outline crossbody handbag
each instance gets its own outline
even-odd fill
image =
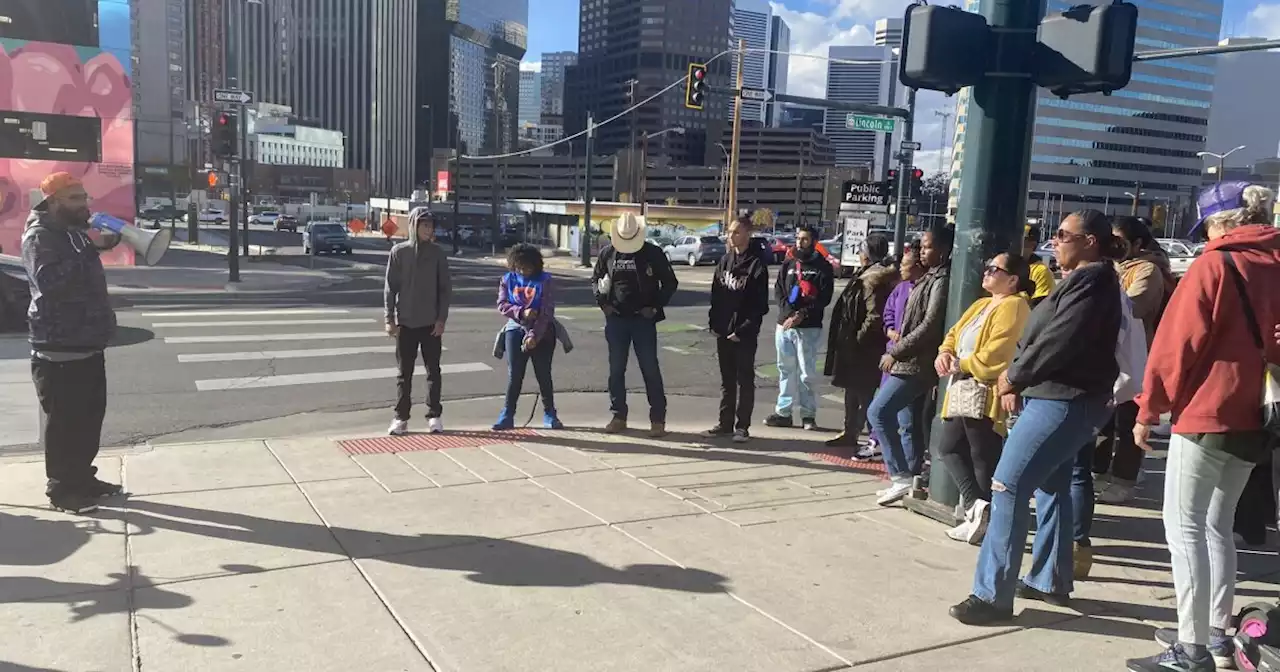
[[[1227,271],[1231,275],[1243,305],[1243,311],[1253,339],[1261,355],[1261,361],[1264,371],[1261,408],[1263,429],[1273,436],[1280,436],[1280,367],[1267,361],[1265,343],[1259,322],[1249,299],[1246,282],[1229,250],[1222,250],[1225,256]]]
[[[955,418],[982,419],[988,417],[992,390],[991,386],[971,377],[960,378],[953,376],[952,381],[948,387],[943,415],[944,418]]]

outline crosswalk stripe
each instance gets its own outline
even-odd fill
[[[202,380],[195,381],[197,391],[219,391],[266,388],[311,384],[345,382],[394,378],[398,376],[398,369],[394,367],[388,368],[275,375]],[[491,367],[482,363],[443,364],[440,369],[444,374],[492,371]]]
[[[286,326],[357,324],[373,324],[379,321],[371,318],[362,318],[360,319],[329,319],[269,320],[221,321],[191,322],[160,322],[151,324],[152,328],[197,328],[220,327]]]
[[[272,309],[250,310],[200,310],[164,311],[144,312],[139,315],[143,317],[214,317],[268,315],[311,315],[334,314],[349,314],[351,310],[323,308],[324,309]]]
[[[364,354],[378,354],[395,353],[396,345],[380,345],[376,346],[287,350],[272,350],[241,352],[219,353],[178,354],[179,363],[199,363],[241,361],[258,361],[262,360],[312,358]]]
[[[300,333],[255,334],[245,335],[214,335],[167,337],[163,339],[166,344],[199,344],[222,343],[238,343],[272,341],[337,340],[359,338],[371,338],[380,337],[385,339],[390,338],[384,331],[369,331],[367,332]]]

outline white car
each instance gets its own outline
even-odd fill
[[[201,210],[198,214],[198,222],[203,223],[224,223],[228,221],[228,217],[223,211],[214,209]]]
[[[273,211],[264,211],[250,216],[249,220],[249,224],[254,225],[274,225],[280,217],[280,213]]]
[[[1197,256],[1190,241],[1178,239],[1158,239],[1157,242],[1169,257],[1171,270],[1175,277],[1180,277],[1185,274]]]

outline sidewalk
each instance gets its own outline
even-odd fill
[[[1078,585],[1073,610],[1019,601],[1021,616],[1014,627],[978,629],[958,625],[945,611],[968,593],[977,549],[946,540],[940,525],[897,508],[875,507],[880,474],[822,455],[814,434],[761,430],[745,451],[696,438],[715,400],[683,398],[673,409],[672,435],[662,440],[607,436],[592,430],[492,432],[454,428],[444,436],[372,437],[361,428],[355,434],[149,446],[105,451],[98,464],[107,478],[122,480],[133,494],[89,517],[66,516],[44,508],[42,464],[31,458],[0,460],[0,622],[0,669],[68,672],[150,670],[413,671],[709,671],[816,672],[830,670],[1115,670],[1125,657],[1156,652],[1152,631],[1174,619],[1167,555],[1154,501],[1134,507],[1098,507],[1095,579]],[[1274,555],[1241,555],[1241,604],[1274,594],[1274,586],[1256,579],[1274,568]],[[563,417],[571,426],[599,420],[583,413]],[[469,402],[455,402],[445,414],[454,417]]]

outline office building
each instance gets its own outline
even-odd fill
[[[736,0],[732,28],[734,46],[741,41],[748,52],[743,57],[743,88],[768,89],[770,83],[768,76],[770,56],[766,51],[770,48],[770,31],[772,23],[772,10],[767,0]],[[743,100],[741,117],[744,123],[764,124],[766,103]],[[735,57],[731,74],[736,84],[736,70],[737,60]]]
[[[541,60],[542,92],[541,97],[541,124],[563,125],[565,88],[565,74],[567,67],[577,64],[577,53],[571,51],[542,53]]]
[[[342,132],[310,125],[298,119],[289,107],[267,104],[260,104],[248,111],[245,130],[250,150],[249,154],[258,164],[344,168],[345,154],[345,144]]]
[[[789,52],[791,48],[791,33],[789,25],[780,17],[776,16],[771,18],[770,27],[769,47],[771,51],[768,56],[767,80],[775,93],[786,93],[788,84],[788,73],[790,60]],[[775,102],[766,105],[766,126],[777,127],[781,126],[781,112],[783,103]]]
[[[1050,218],[1085,207],[1127,212],[1136,193],[1141,214],[1150,214],[1155,203],[1177,210],[1190,202],[1201,179],[1204,162],[1196,153],[1205,150],[1215,83],[1216,56],[1203,56],[1135,63],[1130,86],[1106,96],[1099,94],[1076,96],[1063,100],[1043,89],[1038,91],[1028,194],[1028,216]],[[1136,45],[1141,50],[1210,46],[1218,43],[1223,3],[1215,0],[1141,0]],[[965,146],[966,120],[973,104],[967,90],[958,95],[950,206],[955,211],[965,187],[961,177]],[[1058,12],[1068,9],[1066,2],[1051,0],[1047,11]]]
[[[134,107],[137,161],[148,175],[168,175],[170,170],[186,186],[186,174],[179,166],[186,166],[188,125],[186,4],[185,0],[135,0],[136,10],[131,15],[135,69],[133,79],[135,95]]]
[[[730,27],[732,0],[581,0],[579,35],[578,65],[567,68],[565,133],[571,135],[585,129],[588,111],[599,121],[618,115],[687,75],[690,60],[709,61],[709,85],[726,88],[730,83]],[[638,133],[655,133],[677,126],[687,129],[684,134],[666,133],[649,143],[649,155],[683,163],[700,162],[705,148],[707,122],[728,118],[724,96],[710,95],[703,111],[686,109],[681,92],[661,96],[638,110],[626,123],[613,123],[598,129],[595,152],[612,154],[633,144]],[[574,140],[573,152],[581,156],[585,151],[585,140]]]
[[[813,128],[776,128],[752,126],[741,128],[739,143],[739,166],[789,166],[794,167],[835,166],[835,150],[829,138]],[[732,128],[726,124],[723,128],[718,143],[709,145],[703,164],[709,166],[723,165],[728,157],[726,150],[732,144]]]
[[[814,130],[819,133],[825,133],[826,108],[793,103],[783,103],[778,106],[777,128],[805,128]]]
[[[550,156],[555,154],[554,148],[544,148],[547,146],[563,138],[564,131],[562,126],[549,124],[527,123],[520,127],[519,145],[521,150],[536,149],[530,156]]]
[[[1275,159],[1280,141],[1280,126],[1273,111],[1280,110],[1280,86],[1276,86],[1280,65],[1280,51],[1253,51],[1217,55],[1217,70],[1213,83],[1212,105],[1209,117],[1206,150],[1222,154],[1243,145],[1224,160],[1227,169],[1251,166],[1262,159]],[[1265,38],[1227,38],[1219,43],[1225,46],[1262,42]],[[1217,167],[1217,159],[1205,158],[1205,168]]]
[[[542,106],[542,85],[541,74],[536,71],[522,69],[520,73],[519,106],[518,122],[522,126],[526,124],[537,123],[541,120]]]
[[[900,47],[902,43],[903,27],[903,19],[895,18],[883,18],[876,21],[874,28],[874,45],[881,46]]]
[[[829,50],[826,85],[827,99],[834,101],[885,105],[891,101],[896,81],[892,52],[890,46],[832,46]],[[872,174],[882,175],[887,167],[885,158],[886,135],[871,131],[858,131],[847,128],[848,112],[829,110],[825,113],[824,134],[830,138],[835,148],[837,166],[862,166],[871,169]]]

